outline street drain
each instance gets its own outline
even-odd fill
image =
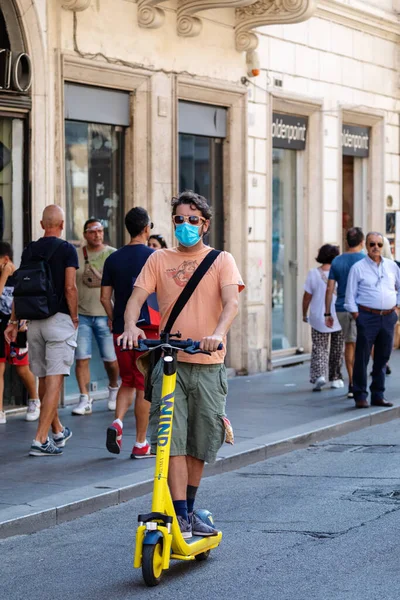
[[[396,489],[390,488],[365,488],[363,489],[357,489],[351,494],[350,500],[355,501],[380,502],[395,504],[400,502],[400,488]]]
[[[352,453],[383,454],[395,454],[400,453],[400,445],[362,445],[340,444],[328,444],[324,445],[314,445],[309,448],[313,450],[337,453]]]
[[[362,447],[358,445],[336,444],[328,444],[324,445],[316,445],[309,447],[313,450],[338,453],[353,452],[358,450]]]

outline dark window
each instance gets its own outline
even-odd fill
[[[3,14],[0,9],[0,48],[5,49],[11,49],[10,44],[10,42],[6,26],[5,20]]]
[[[223,139],[179,133],[179,183],[180,191],[192,190],[206,198],[209,202],[213,211],[210,233],[205,238],[205,242],[218,249],[224,249],[224,222],[223,199]]]
[[[66,120],[65,127],[66,192],[67,222],[66,231],[68,240],[77,243],[82,239],[84,222],[89,218],[94,217],[99,219],[104,227],[104,242],[112,246],[119,247],[123,244],[123,160],[124,127]]]

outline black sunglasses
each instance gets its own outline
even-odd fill
[[[380,248],[384,247],[383,246],[383,243],[379,242],[378,243],[374,242],[370,242],[369,244],[369,248],[370,246],[371,248],[377,246]]]

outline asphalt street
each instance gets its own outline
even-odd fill
[[[158,588],[146,589],[139,571],[132,568],[133,543],[137,513],[150,509],[150,495],[35,534],[6,539],[0,542],[1,568],[1,599],[16,600],[29,598],[75,600],[146,600],[150,598],[183,599],[191,598],[233,600],[246,598],[268,600],[398,600],[400,573],[400,464],[399,421],[373,427],[232,472],[204,480],[197,503],[210,509],[224,534],[220,548],[212,552],[208,562],[173,562]]]

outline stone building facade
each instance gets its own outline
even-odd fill
[[[135,204],[147,207],[158,231],[173,243],[168,201],[182,188],[193,188],[209,196],[216,217],[210,242],[233,253],[248,287],[241,300],[241,311],[230,336],[228,365],[238,372],[258,372],[295,356],[301,346],[308,350],[309,336],[298,315],[302,283],[319,245],[326,241],[342,242],[343,201],[350,220],[367,228],[385,229],[385,209],[392,213],[399,209],[398,24],[392,1],[325,0],[179,0],[2,0],[0,27],[0,139],[8,149],[12,166],[0,173],[0,193],[6,206],[4,237],[14,244],[17,256],[30,237],[40,236],[40,215],[46,203],[57,202],[65,208],[67,216],[66,238],[79,243],[83,221],[93,214],[103,219],[110,244],[123,244],[123,213]],[[342,131],[349,145],[368,144],[363,156],[342,153]]]
[[[249,213],[248,276],[249,362],[255,371],[297,360],[299,351],[310,349],[309,327],[302,323],[301,300],[307,270],[314,266],[318,248],[324,243],[336,243],[343,246],[344,229],[354,225],[387,233],[394,250],[396,241],[395,226],[396,213],[400,207],[399,133],[399,22],[395,4],[390,0],[320,0],[311,19],[295,25],[275,25],[258,29],[261,75],[249,81],[248,196]],[[307,127],[305,143],[281,139],[297,131],[289,128],[292,123]]]

